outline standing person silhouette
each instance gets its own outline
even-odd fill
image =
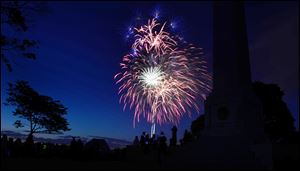
[[[7,167],[7,163],[6,165],[7,161],[7,155],[8,157],[7,150],[7,144],[8,140],[7,135],[4,134],[1,139],[1,167],[2,169],[6,169]]]
[[[138,137],[139,136],[135,136],[135,138],[133,142],[134,147],[135,146],[138,146],[140,143]]]
[[[145,144],[145,139],[146,133],[144,131],[142,135],[141,134],[140,143],[143,148]]]
[[[162,164],[163,156],[166,152],[167,145],[166,143],[167,139],[164,134],[164,132],[161,132],[160,136],[158,140],[158,161],[160,166]]]

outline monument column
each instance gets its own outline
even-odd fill
[[[252,89],[247,34],[246,23],[243,2],[239,1],[215,1],[213,4],[213,89],[205,102],[206,124],[206,134],[214,136],[238,135],[247,134],[252,139],[256,139],[263,136],[262,115],[262,110],[261,105],[258,99],[255,95]]]
[[[248,44],[246,26],[245,16],[243,4],[241,1],[236,1],[232,2],[228,1],[222,2],[214,2],[213,5],[213,65],[214,91],[219,91],[225,93],[231,93],[238,90],[248,88],[251,84],[251,79],[249,59]]]
[[[220,2],[213,2],[213,32],[213,89],[205,101],[205,128],[197,140],[186,145],[173,156],[170,160],[170,164],[175,168],[185,168],[189,166],[193,168],[216,169],[252,169],[271,168],[272,164],[272,156],[271,147],[266,144],[262,121],[262,105],[252,89],[246,26],[243,2],[228,1]]]

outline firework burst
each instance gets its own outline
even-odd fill
[[[120,103],[124,104],[124,110],[128,105],[131,110],[134,106],[134,117],[133,124],[135,127],[135,120],[139,122],[141,114],[148,119],[146,120],[153,124],[157,123],[161,124],[166,122],[170,122],[177,125],[181,117],[185,114],[191,115],[191,109],[195,109],[199,111],[199,97],[205,99],[207,94],[211,89],[211,76],[208,74],[205,60],[202,57],[202,49],[182,41],[176,36],[172,36],[166,29],[166,23],[160,24],[154,19],[148,21],[148,24],[144,25],[139,28],[134,28],[135,33],[134,37],[135,39],[132,48],[135,53],[125,55],[120,64],[122,71],[115,75],[116,84],[120,84],[118,94],[120,94]]]

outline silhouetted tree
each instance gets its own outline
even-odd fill
[[[26,2],[16,1],[1,1],[1,28],[6,30],[5,32],[1,29],[1,60],[7,67],[8,71],[12,71],[11,61],[13,57],[17,56],[21,56],[30,59],[36,59],[36,54],[32,50],[32,48],[37,46],[38,42],[35,40],[31,40],[27,38],[22,38],[14,36],[17,34],[8,34],[14,32],[25,32],[28,30],[29,22],[30,22],[29,17],[31,13],[39,13],[47,11],[43,3],[32,2],[24,1]]]
[[[263,106],[263,114],[265,131],[269,137],[271,141],[286,140],[290,138],[295,132],[294,119],[292,115],[287,107],[286,103],[284,102],[282,98],[284,94],[284,93],[277,84],[265,84],[261,82],[254,82],[253,85],[254,91],[258,97],[261,101]]]
[[[139,141],[138,136],[135,136],[135,138],[133,142],[133,145],[138,146],[140,142]]]
[[[205,121],[204,123],[205,119],[205,115],[200,115],[197,119],[192,122],[191,127],[191,131],[194,136],[196,136],[203,130],[205,126]]]
[[[13,115],[17,116],[28,121],[29,121],[29,131],[30,133],[28,139],[35,133],[46,133],[50,134],[55,133],[62,133],[62,131],[66,131],[71,130],[68,128],[68,124],[67,120],[63,116],[67,114],[67,108],[62,105],[59,100],[54,100],[50,97],[46,96],[40,94],[30,87],[26,81],[17,81],[15,85],[10,83],[9,82],[8,95],[5,105],[9,105],[16,106],[16,108],[13,112]],[[17,120],[14,124],[17,128],[25,126],[21,121],[22,120]]]
[[[185,130],[183,139],[183,143],[185,144],[192,141],[193,139],[193,137],[192,133],[187,130]]]

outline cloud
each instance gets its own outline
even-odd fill
[[[28,136],[27,135],[13,131],[8,130],[4,130],[2,131],[1,129],[1,134],[3,135],[7,135],[8,137],[12,137],[17,138],[24,139]]]
[[[108,144],[110,148],[110,149],[126,147],[124,146],[131,144],[131,142],[124,140],[113,138],[91,135],[87,137],[76,136],[70,135],[60,135],[62,136],[57,136],[57,138],[50,138],[36,137],[35,135],[34,139],[35,141],[40,142],[63,144],[70,144],[72,137],[80,138],[81,139],[83,143],[85,143],[94,138],[99,139],[104,139]],[[1,134],[3,135],[7,135],[9,137],[16,138],[20,138],[24,142],[27,136],[28,135],[17,132],[9,130],[1,130]]]

